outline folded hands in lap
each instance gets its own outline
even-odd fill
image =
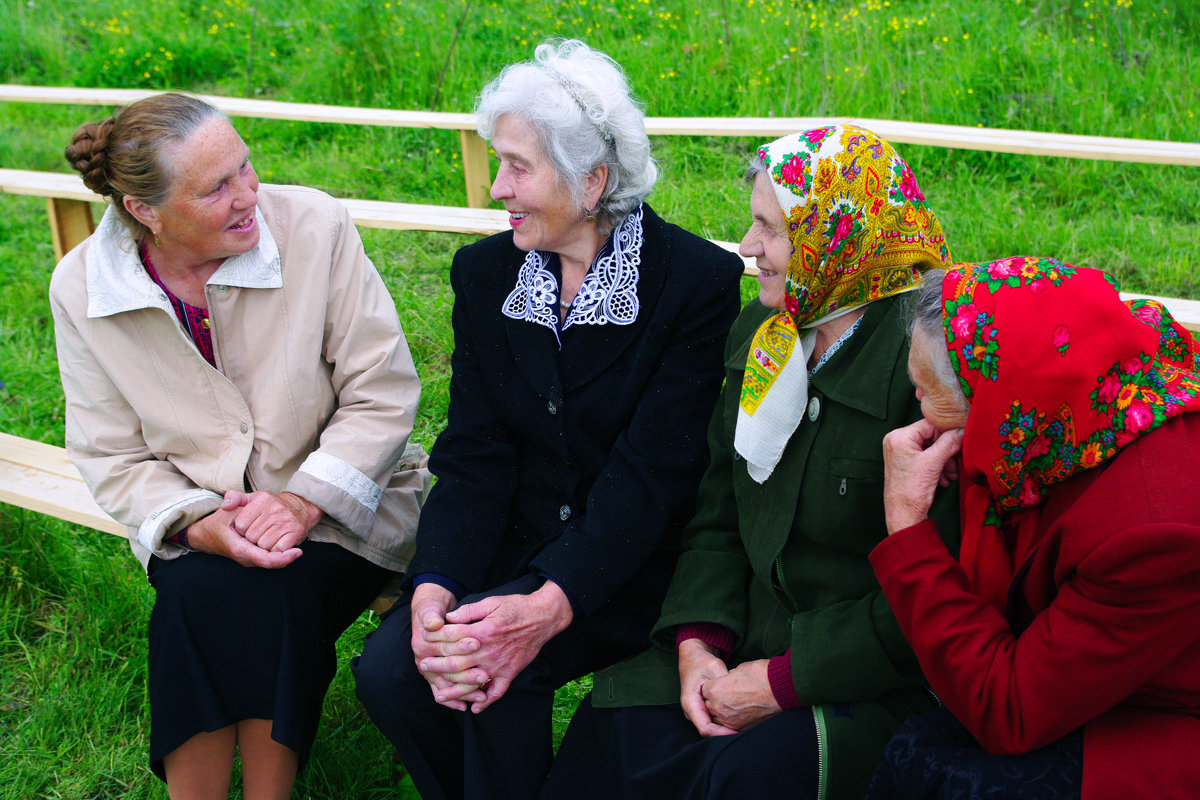
[[[298,495],[287,492],[277,494],[263,491],[248,493],[232,491],[226,493],[221,508],[189,526],[187,543],[196,550],[226,557],[248,567],[277,568],[287,566],[303,553],[298,546],[321,518],[321,509]]]
[[[503,696],[517,675],[533,660],[548,641],[571,624],[573,612],[564,592],[553,581],[548,581],[532,594],[494,595],[449,611],[455,600],[453,593],[435,584],[422,584],[415,589],[412,604],[412,644],[417,666],[430,684],[437,702],[452,709],[480,713]]]
[[[703,737],[727,735],[739,732],[782,711],[772,692],[767,674],[768,659],[747,662],[729,670],[714,648],[698,639],[686,639],[677,646],[681,687],[680,701],[685,715]]]

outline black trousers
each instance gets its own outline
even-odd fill
[[[595,709],[590,695],[580,704],[561,746],[542,794],[542,800],[739,800],[750,798],[786,798],[800,800],[818,797],[818,745],[814,718],[810,709],[787,710],[737,734],[705,738],[700,736],[679,705]]]
[[[430,686],[417,669],[411,646],[411,612],[408,603],[393,608],[365,642],[363,654],[352,661],[358,695],[372,719],[397,749],[423,800],[536,798],[552,762],[552,712],[555,690],[569,681],[615,662],[626,654],[623,649],[589,636],[580,624],[575,623],[545,645],[537,657],[519,674],[503,697],[480,714],[453,711],[435,702]],[[462,599],[462,605],[493,595],[529,594],[541,585],[543,579],[530,575],[490,591]]]

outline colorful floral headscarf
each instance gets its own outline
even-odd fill
[[[948,264],[950,257],[942,230],[906,162],[884,141],[868,130],[850,126],[835,126],[788,135],[758,149],[789,227],[792,249],[786,280],[785,309],[762,323],[751,345],[741,395],[734,448],[747,460],[749,473],[760,483],[768,478],[802,417],[807,399],[807,361],[816,340],[812,334],[801,338],[799,330],[814,327],[867,303],[916,288],[923,268]],[[802,353],[792,358],[799,341]]]
[[[960,558],[976,590],[1003,610],[1014,567],[1002,525],[1015,537],[1031,535],[1037,511],[1051,487],[1113,458],[1124,446],[1181,413],[1200,410],[1200,382],[1196,341],[1160,303],[1148,300],[1120,301],[1116,281],[1099,270],[1072,267],[1049,258],[1013,257],[989,263],[956,265],[947,273],[942,288],[946,340],[954,367],[970,405],[963,446],[964,475],[963,536]]]

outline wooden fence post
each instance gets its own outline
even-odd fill
[[[467,206],[474,208],[486,208],[490,201],[491,178],[488,145],[474,130],[459,130],[467,199]]]
[[[54,198],[47,198],[47,207],[56,262],[62,259],[64,255],[93,233],[95,228],[90,203],[86,201]]]

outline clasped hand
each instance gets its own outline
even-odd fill
[[[436,701],[450,709],[480,713],[503,696],[515,678],[537,655],[546,642],[570,625],[574,616],[569,601],[558,584],[548,581],[532,594],[494,595],[449,611],[456,599],[452,593],[436,584],[426,583],[415,587],[412,604],[412,648],[418,669],[430,684]]]
[[[768,660],[762,659],[742,663],[730,671],[712,647],[697,639],[685,639],[678,647],[679,670],[681,682],[681,705],[685,715],[704,738],[737,733],[782,711],[771,689],[767,672]]]
[[[321,518],[322,512],[318,506],[293,493],[285,492],[277,494],[263,491],[248,493],[228,491],[220,508],[190,526],[187,543],[194,549],[229,558],[244,566],[279,568],[286,566],[303,554],[298,546]]]

